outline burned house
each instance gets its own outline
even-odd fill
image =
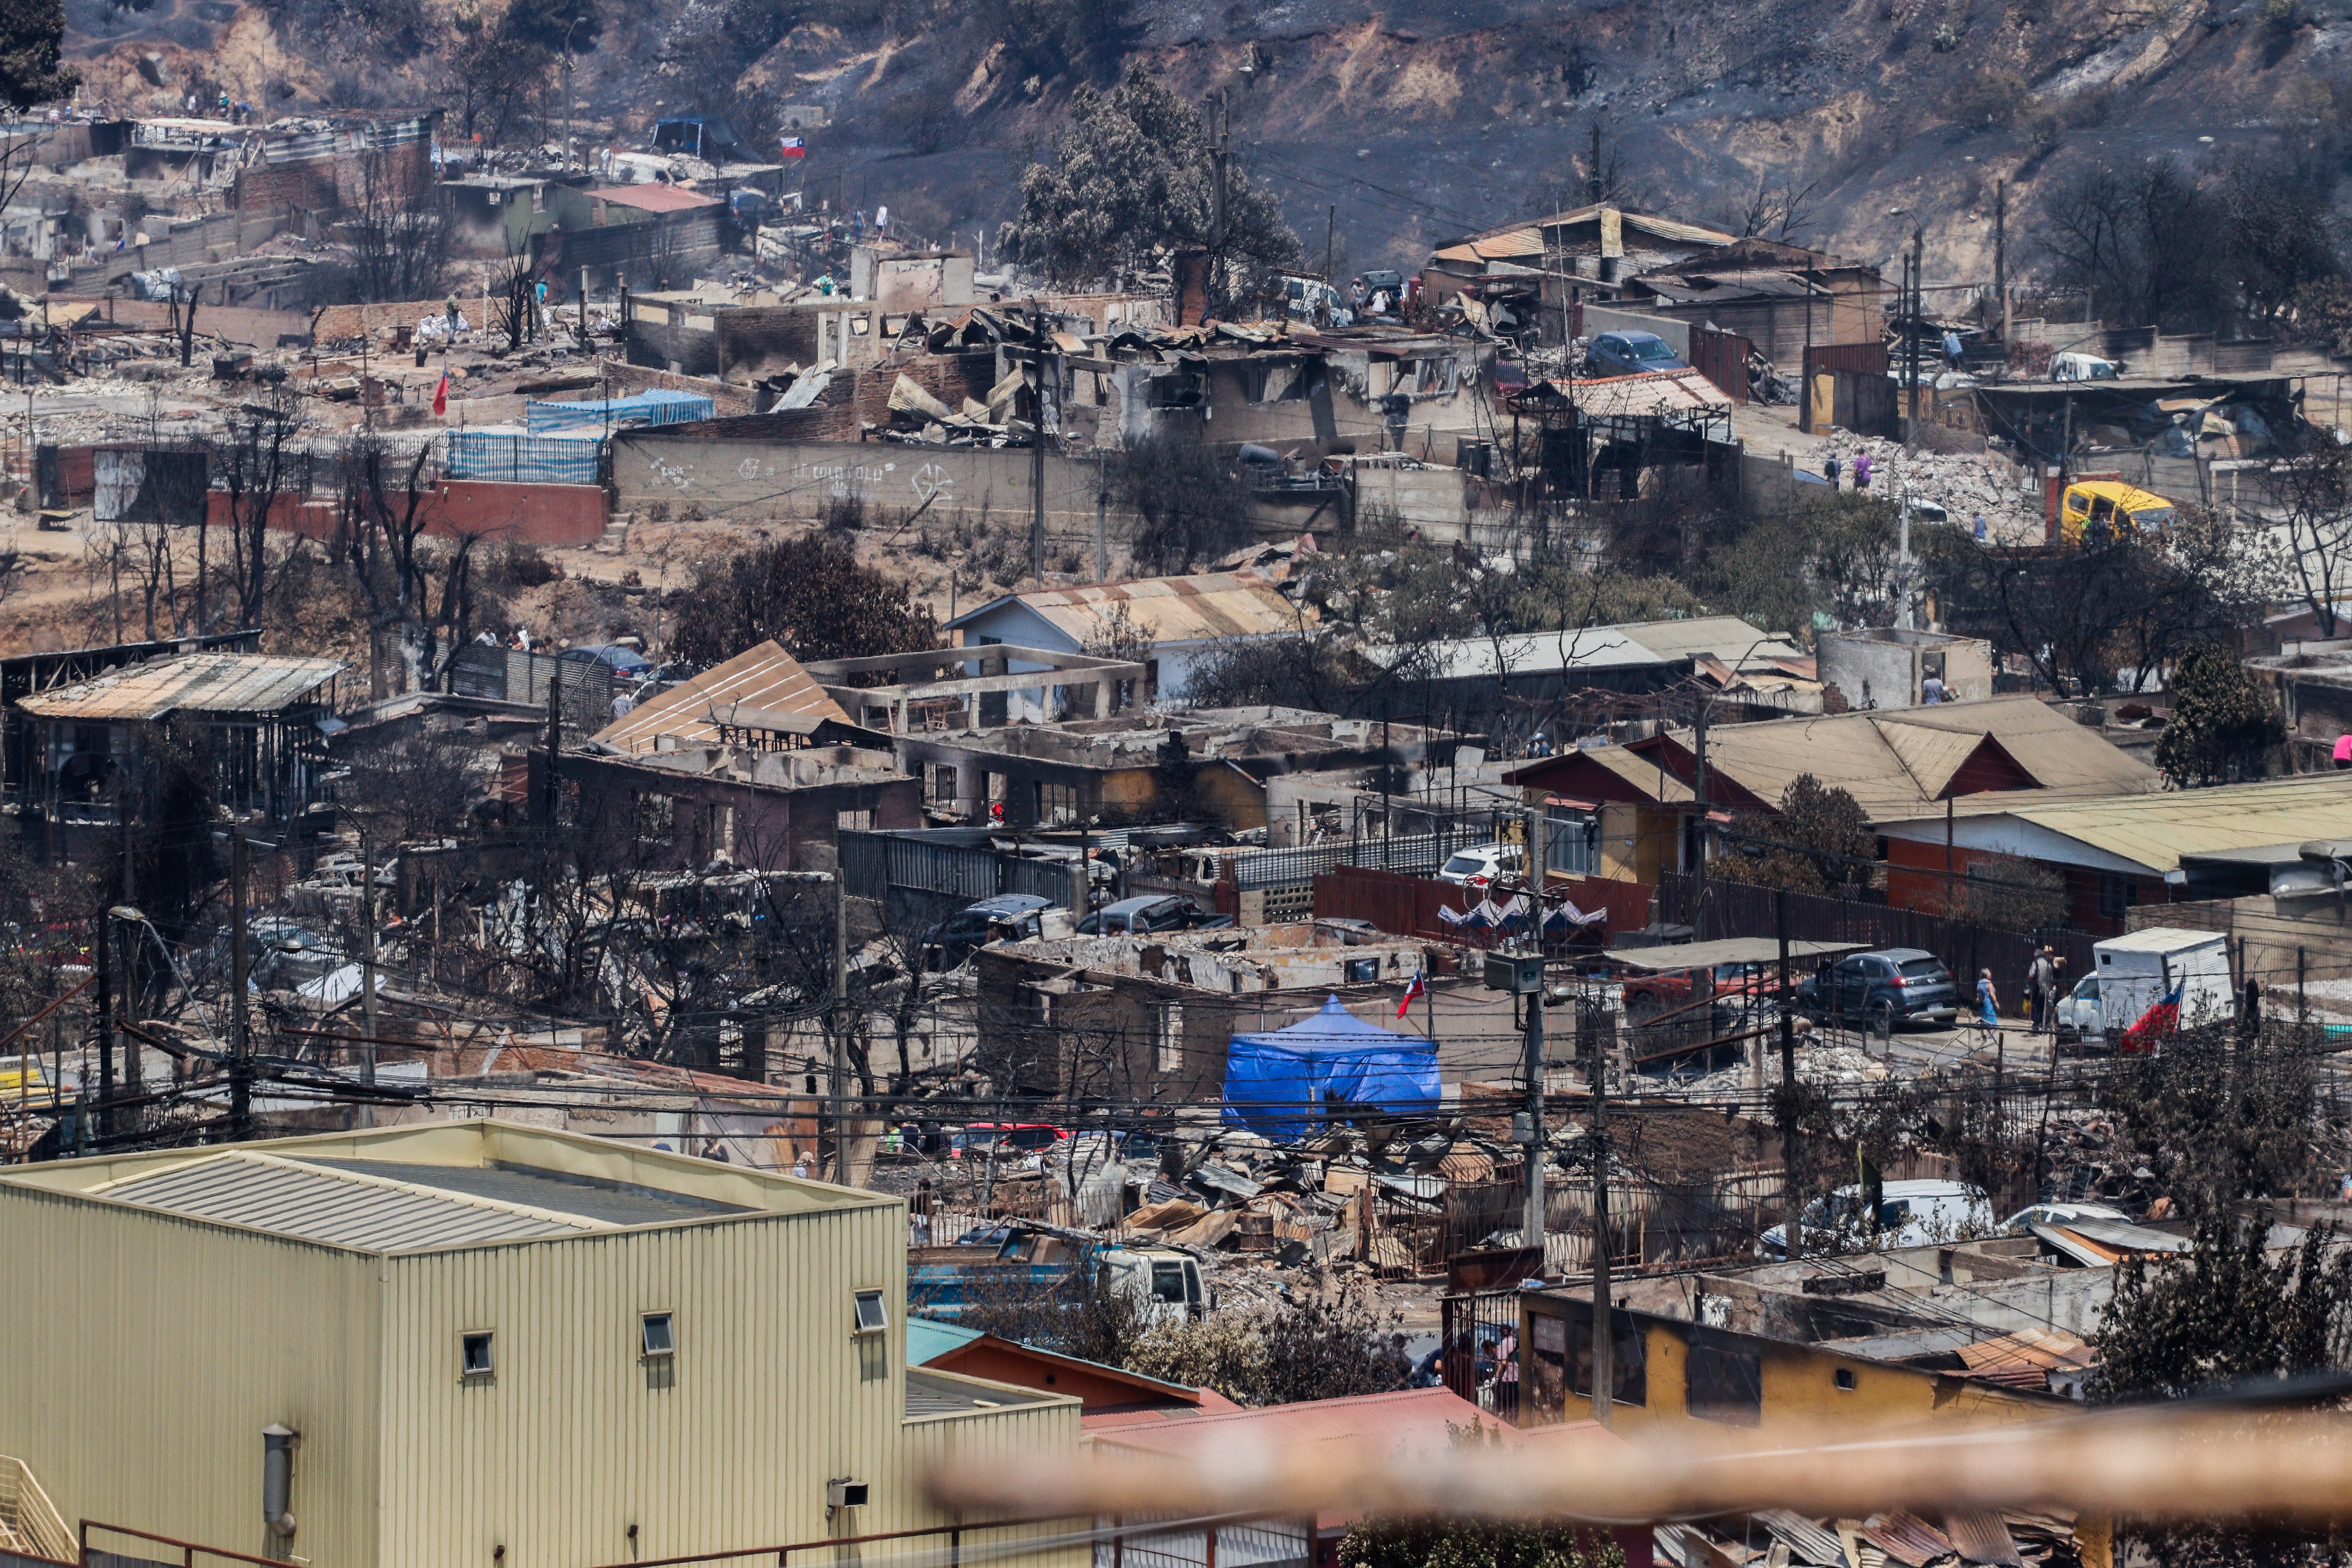
[[[1543,343],[1558,347],[1573,336],[1573,310],[1583,302],[1611,302],[1624,296],[1629,279],[1699,258],[1735,243],[1735,236],[1708,228],[1600,203],[1445,241],[1438,247],[1420,274],[1426,303],[1435,308],[1466,299],[1488,313],[1499,306],[1519,328],[1535,325]]]
[[[1507,400],[1515,423],[1535,424],[1542,491],[1545,498],[1629,500],[1658,493],[1669,470],[1688,470],[1727,483],[1736,472],[1738,449],[1731,426],[1731,406],[1725,394],[1695,369],[1599,378],[1562,378],[1535,383]]]
[[[1805,348],[1817,344],[1877,342],[1885,331],[1882,281],[1876,268],[1839,257],[1750,237],[1668,267],[1639,273],[1629,279],[1622,297],[1625,305],[1654,315],[1742,336],[1772,363],[1793,369],[1801,364]]]
[[[215,802],[233,814],[258,813],[280,822],[300,814],[315,798],[326,759],[322,721],[332,720],[332,682],[347,666],[340,660],[193,651],[143,664],[128,665],[16,700],[32,735],[29,759],[37,769],[23,781],[24,811],[54,823],[113,822],[120,793],[146,786],[153,777],[159,746],[180,747],[211,775]]]
[[[1039,939],[983,946],[975,954],[980,1016],[974,1064],[1016,1093],[1181,1102],[1216,1100],[1223,1091],[1228,1046],[1235,1033],[1273,1030],[1316,1014],[1332,995],[1356,986],[1395,988],[1428,967],[1423,943],[1303,922],[1241,930]],[[1371,1005],[1392,1011],[1377,994]]]
[[[919,826],[919,785],[895,763],[888,737],[857,727],[782,647],[769,641],[648,700],[608,723],[582,749],[555,757],[557,788],[550,790],[544,748],[530,753],[530,799],[541,803],[554,795],[572,821],[623,834],[642,867],[698,869],[718,861],[761,870],[800,870],[819,847],[829,853],[840,831]]]
[[[1280,774],[1377,763],[1386,751],[1405,763],[1450,755],[1457,737],[1451,732],[1283,708],[1249,708],[1120,715],[1053,724],[905,734],[898,739],[903,766],[922,781],[925,816],[940,823],[997,822],[1016,826],[1210,819],[1238,831],[1264,827],[1267,822],[1266,782]]]

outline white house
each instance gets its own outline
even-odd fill
[[[1234,639],[1291,634],[1316,624],[1316,611],[1286,598],[1271,579],[1260,573],[1247,570],[1075,585],[1006,595],[947,622],[965,647],[1002,644],[1068,653],[1110,653],[1145,662],[1148,676],[1140,701],[1187,701],[1192,673],[1213,648]],[[1053,718],[1040,708],[1038,692],[1013,692],[1009,720]],[[1045,668],[1014,659],[1006,673]]]

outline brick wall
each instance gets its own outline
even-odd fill
[[[602,487],[449,480],[433,485],[423,505],[427,537],[490,537],[552,548],[578,548],[593,542],[604,532],[607,498]],[[287,495],[276,498],[271,504],[267,527],[320,541],[331,536],[337,522],[335,503],[307,496]],[[215,489],[209,496],[208,518],[213,527],[226,527],[231,520],[227,492]]]

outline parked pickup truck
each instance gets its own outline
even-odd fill
[[[1062,1231],[1016,1222],[970,1231],[955,1244],[908,1248],[908,1310],[924,1316],[951,1321],[991,1297],[1053,1299],[1057,1293],[1073,1305],[1086,1279],[1139,1303],[1147,1325],[1202,1316],[1213,1303],[1203,1288],[1198,1261],[1191,1254],[1171,1247],[1108,1246]]]

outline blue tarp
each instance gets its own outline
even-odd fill
[[[1406,1116],[1435,1114],[1442,1097],[1434,1041],[1397,1034],[1352,1016],[1333,995],[1315,1016],[1286,1028],[1264,1034],[1235,1034],[1229,1043],[1223,1120],[1272,1139],[1301,1137],[1322,1120],[1322,1107],[1331,1100]]]
[[[714,400],[707,395],[656,390],[624,398],[580,402],[526,400],[524,409],[526,429],[532,435],[582,433],[600,434],[611,427],[657,426],[709,419],[715,413]]]
[[[597,485],[601,442],[595,438],[536,437],[506,432],[459,429],[446,432],[447,451],[446,472],[450,479],[512,482]]]

